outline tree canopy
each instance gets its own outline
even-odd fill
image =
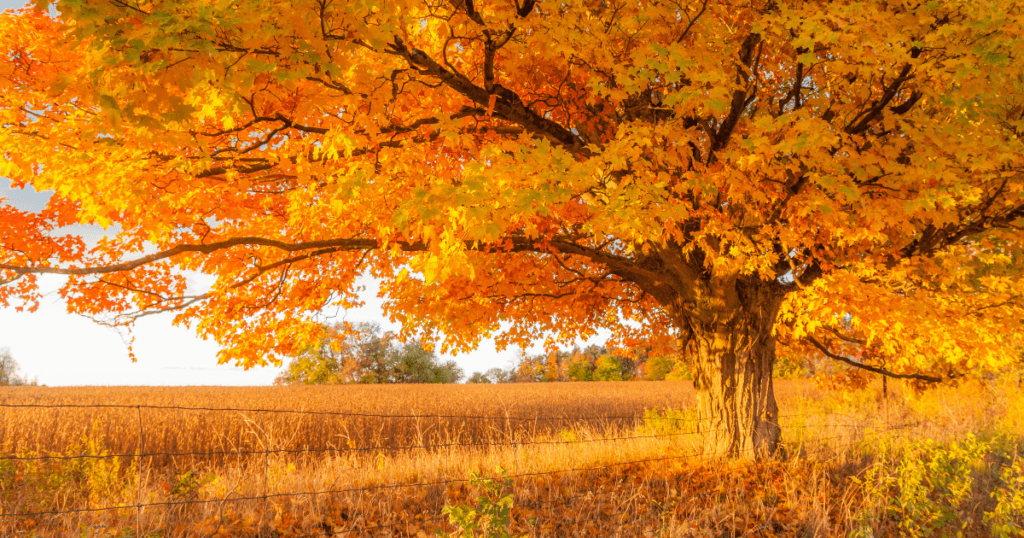
[[[682,366],[676,354],[655,356],[650,356],[644,349],[624,350],[610,349],[606,346],[591,344],[582,349],[576,347],[569,351],[555,351],[533,355],[521,353],[515,365],[508,371],[508,376],[517,382],[574,381],[620,381],[644,379],[649,380],[662,380],[678,363]]]
[[[457,383],[463,376],[463,372],[453,360],[441,362],[433,351],[426,349],[419,341],[399,342],[393,333],[381,331],[378,325],[370,323],[359,323],[354,325],[332,324],[327,327],[327,335],[305,348],[289,362],[287,369],[278,376],[274,383],[281,384],[407,383]]]
[[[612,332],[619,343],[690,352],[710,445],[730,452],[773,450],[779,435],[770,374],[777,342],[809,349],[875,372],[932,383],[1010,361],[1024,320],[1021,241],[1024,222],[1024,20],[1018,2],[758,0],[740,4],[715,0],[488,0],[341,2],[328,0],[140,1],[65,0],[52,10],[28,9],[0,17],[0,172],[19,186],[54,191],[47,209],[33,214],[0,204],[0,303],[29,308],[38,300],[37,274],[68,274],[62,293],[72,311],[125,323],[161,311],[223,344],[220,359],[254,366],[292,355],[325,335],[318,311],[355,304],[355,277],[367,273],[381,280],[386,312],[407,331],[459,351],[493,335],[499,346],[590,337],[601,328]],[[92,245],[60,228],[75,223],[110,225],[108,237]],[[188,286],[188,270],[217,276],[209,290]]]

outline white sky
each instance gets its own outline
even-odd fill
[[[0,348],[9,347],[22,372],[48,386],[75,385],[269,385],[279,372],[278,368],[257,368],[246,371],[238,367],[216,364],[217,345],[211,341],[203,341],[187,329],[172,326],[170,314],[141,319],[133,332],[138,363],[129,361],[126,347],[118,333],[82,317],[68,314],[64,302],[54,293],[49,293],[44,299],[39,310],[31,314],[0,308]],[[476,351],[454,357],[467,374],[495,367],[508,367],[517,351],[512,349],[497,353],[492,341],[485,341]],[[348,321],[376,321],[386,329],[397,330],[384,317],[376,294],[377,284],[367,278],[362,298],[366,306],[338,314]],[[23,210],[38,210],[46,204],[49,194],[12,189],[8,178],[0,178],[0,197]],[[41,280],[46,290],[55,290],[63,280],[50,276]],[[0,0],[0,10],[19,7],[23,2],[16,0]],[[99,232],[86,229],[87,235]]]

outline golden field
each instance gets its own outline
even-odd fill
[[[1024,428],[1024,400],[1016,377],[1009,377],[916,393],[891,383],[885,399],[876,385],[850,393],[825,392],[806,380],[776,382],[786,455],[772,462],[722,461],[698,453],[693,411],[694,395],[689,382],[636,382],[479,385],[371,385],[316,387],[97,387],[75,388],[18,387],[0,389],[0,500],[3,514],[0,530],[2,536],[89,536],[150,537],[421,536],[474,530],[453,524],[441,512],[446,506],[494,509],[498,504],[477,497],[512,494],[511,521],[500,530],[518,536],[942,536],[960,531],[966,536],[1024,536],[1024,485],[1024,466],[1018,453]],[[503,488],[469,481],[472,472],[500,477],[499,465],[512,480]]]
[[[647,407],[691,408],[694,396],[689,382],[647,382],[633,383],[593,383],[473,385],[375,385],[236,387],[117,387],[60,388],[28,387],[24,390],[0,389],[0,403],[43,405],[118,405],[130,408],[12,408],[0,427],[14,450],[60,450],[80,440],[88,430],[114,453],[135,453],[139,446],[140,410],[132,406],[241,409],[246,411],[214,411],[142,408],[140,420],[146,432],[145,451],[165,453],[263,451],[266,436],[280,450],[342,450],[418,446],[438,444],[506,443],[577,426],[633,425]],[[167,458],[155,457],[153,463],[163,466]]]

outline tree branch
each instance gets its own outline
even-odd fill
[[[315,255],[323,255],[337,252],[379,250],[384,242],[367,238],[342,238],[294,243],[261,237],[237,237],[222,241],[205,244],[181,244],[156,253],[121,263],[90,267],[70,267],[20,266],[0,263],[0,270],[11,271],[17,275],[30,274],[93,275],[130,271],[142,266],[168,259],[178,255],[192,253],[210,254],[219,251],[241,246],[260,246],[273,248],[286,252],[318,251]],[[506,252],[530,252],[544,254],[555,252],[582,257],[606,266],[617,275],[631,281],[656,279],[657,275],[636,266],[631,260],[592,248],[579,245],[567,238],[554,238],[546,243],[536,243],[526,238],[512,237],[512,245]],[[406,252],[421,252],[429,250],[429,244],[421,241],[390,241],[391,245],[397,244]],[[464,246],[469,251],[481,251],[489,249],[500,249],[501,242],[481,244],[477,241],[465,241]]]
[[[293,243],[258,237],[238,237],[218,242],[206,244],[183,244],[143,257],[121,263],[102,266],[74,268],[44,267],[30,267],[0,264],[0,269],[11,271],[18,274],[94,275],[130,271],[144,265],[168,259],[181,254],[192,253],[208,254],[238,246],[263,246],[275,248],[287,252],[299,252],[305,250],[334,248],[332,251],[351,250],[366,250],[379,248],[379,242],[371,239],[339,239]],[[409,243],[412,247],[423,245],[418,250],[425,250],[426,246],[420,243]]]
[[[1004,214],[987,216],[983,214],[971,222],[946,225],[940,228],[930,225],[923,230],[920,235],[900,251],[900,258],[908,258],[915,255],[929,256],[942,249],[955,244],[969,236],[981,233],[989,229],[1010,227],[1018,219],[1024,218],[1024,204],[1010,207]],[[998,195],[997,193],[989,200],[980,204],[983,212],[988,208]],[[894,264],[899,261],[894,257],[890,264]]]
[[[809,336],[805,338],[826,356],[831,359],[844,363],[848,365],[888,377],[899,379],[912,379],[922,381],[929,383],[940,383],[944,380],[942,378],[930,376],[922,374],[898,374],[885,369],[872,366],[856,362],[851,359],[835,354],[817,340]]]
[[[728,115],[722,121],[717,132],[713,136],[712,144],[709,150],[709,160],[714,153],[726,146],[738,121],[741,116],[747,101],[749,86],[734,91]],[[754,58],[754,49],[760,42],[760,34],[750,33],[745,39],[741,46],[739,53],[739,58],[741,66],[737,66],[738,70],[737,77],[742,83],[747,83],[748,75],[744,72],[744,68],[750,68]]]
[[[844,131],[848,134],[859,134],[864,132],[872,121],[881,115],[884,110],[894,98],[904,83],[915,77],[911,72],[912,64],[908,62],[902,68],[899,74],[885,90],[882,95],[874,105],[854,118],[855,123],[851,123]],[[911,97],[904,103],[893,108],[896,113],[903,114],[908,110],[921,98],[917,92],[912,92]],[[915,46],[911,51],[910,58],[917,59],[923,51]]]
[[[464,76],[450,71],[436,62],[420,49],[408,47],[401,38],[396,36],[394,43],[388,45],[388,52],[403,57],[422,74],[436,78],[450,88],[482,107],[488,108],[492,95],[496,95],[493,111],[493,115],[521,126],[528,131],[548,139],[577,155],[588,157],[592,154],[585,146],[585,142],[577,135],[556,122],[542,116],[527,108],[519,95],[495,82],[491,91],[478,86]]]

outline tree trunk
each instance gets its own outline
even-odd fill
[[[703,440],[703,453],[708,456],[768,458],[775,455],[778,449],[781,431],[777,423],[778,411],[773,388],[772,372],[775,360],[775,341],[772,330],[782,299],[774,283],[736,277],[724,279],[712,279],[708,312],[688,320],[694,369],[694,384],[698,399],[698,430]]]

